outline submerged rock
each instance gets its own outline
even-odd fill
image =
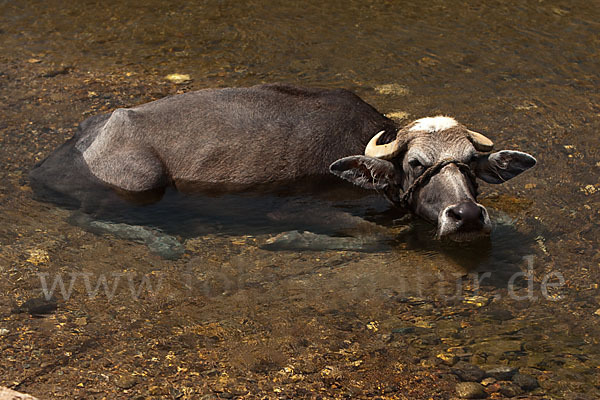
[[[513,319],[514,319],[514,314],[508,310],[503,309],[499,308],[490,308],[487,313],[487,317],[493,320],[500,321],[507,321]]]
[[[44,296],[36,298],[33,298],[26,301],[20,306],[15,308],[10,312],[15,314],[22,313],[27,313],[33,316],[41,316],[49,314],[57,310],[57,302],[56,298],[52,297],[49,299],[47,299]]]
[[[402,85],[395,83],[389,84],[382,84],[375,87],[374,90],[378,92],[379,94],[388,95],[405,96],[409,94],[410,92],[408,88]]]
[[[406,334],[410,334],[415,332],[415,327],[408,326],[410,327],[401,327],[392,329],[392,333],[402,334],[402,335]]]
[[[122,389],[129,389],[136,385],[138,381],[136,376],[132,375],[124,375],[118,377],[115,382],[116,386]]]
[[[498,384],[498,390],[502,395],[510,398],[513,397],[518,396],[523,393],[522,389],[517,384],[510,382],[502,382]]]
[[[410,115],[408,112],[402,111],[395,111],[387,113],[386,112],[385,116],[391,119],[398,121],[400,121],[408,119]]]
[[[517,220],[505,212],[504,212],[500,210],[494,210],[493,217],[494,224],[499,225],[510,226],[514,226]]]
[[[73,213],[69,219],[69,222],[87,231],[97,234],[110,234],[118,238],[146,244],[151,251],[166,259],[172,260],[177,259],[183,255],[185,248],[175,237],[166,234],[158,230],[147,227],[92,219],[89,215],[81,213]]]
[[[317,234],[310,232],[289,231],[277,235],[267,240],[261,247],[268,250],[310,250],[314,251],[331,250],[366,251],[375,251],[382,250],[384,246],[374,238],[336,237]]]
[[[460,398],[467,399],[482,399],[487,397],[487,394],[482,385],[478,383],[472,382],[463,382],[456,385],[456,390],[457,394]]]
[[[539,384],[536,378],[529,375],[520,373],[516,373],[512,378],[512,382],[519,386],[522,389],[526,391],[530,391],[535,389],[539,387]]]
[[[482,369],[477,366],[463,361],[459,361],[453,366],[452,371],[456,375],[462,380],[465,381],[479,382],[481,380],[485,377],[485,373]]]
[[[180,84],[185,83],[191,81],[191,78],[189,74],[184,74],[174,73],[166,76],[165,79],[176,84]]]
[[[496,381],[496,379],[492,377],[488,377],[484,379],[480,382],[483,386],[488,386],[494,384]]]
[[[459,357],[453,354],[449,353],[441,353],[436,356],[446,364],[451,366],[456,364],[460,360]]]
[[[45,264],[49,262],[51,260],[47,251],[43,249],[31,249],[27,251],[29,256],[26,261],[31,263],[35,265]]]
[[[486,371],[486,375],[500,381],[510,380],[517,372],[519,369],[506,366],[499,366],[501,367],[494,368]]]

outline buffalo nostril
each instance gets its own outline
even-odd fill
[[[473,202],[464,202],[452,207],[448,209],[447,214],[448,216],[456,221],[460,221],[460,225],[462,226],[481,225],[484,220],[483,212],[482,208]]]
[[[483,224],[485,224],[486,214],[486,210],[482,207],[480,207],[480,214],[479,219],[480,217],[480,222]]]
[[[452,207],[454,208],[449,208],[446,212],[448,217],[449,217],[454,220],[459,221],[461,220],[461,215],[456,209],[456,207]]]

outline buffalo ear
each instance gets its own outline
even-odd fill
[[[330,165],[330,172],[356,185],[367,189],[382,190],[400,182],[400,177],[393,164],[388,161],[372,157],[355,155],[343,158],[336,161]]]
[[[477,177],[488,183],[497,184],[507,181],[525,171],[533,167],[537,162],[534,157],[524,152],[504,150],[487,155],[480,156],[475,162],[474,170]]]

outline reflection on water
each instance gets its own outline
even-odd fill
[[[487,369],[507,365],[535,378],[541,387],[533,392],[501,382],[487,387],[488,392],[518,390],[546,397],[597,398],[599,281],[598,166],[600,96],[598,92],[600,9],[590,1],[495,2],[249,1],[134,2],[30,1],[0,2],[0,215],[0,299],[9,306],[40,295],[42,272],[47,279],[75,277],[72,296],[59,295],[59,310],[49,317],[33,319],[24,314],[6,315],[0,321],[2,355],[0,385],[12,385],[47,398],[61,392],[83,397],[197,398],[208,393],[222,397],[369,397],[448,398],[454,396],[458,359]],[[146,245],[110,235],[95,235],[67,223],[71,211],[32,200],[25,176],[32,165],[73,134],[73,126],[87,116],[181,92],[208,87],[243,86],[275,81],[352,89],[379,110],[406,119],[438,114],[450,115],[493,138],[497,148],[520,149],[535,155],[540,164],[533,170],[501,186],[483,185],[482,200],[497,223],[489,240],[462,245],[432,241],[433,227],[417,220],[403,219],[378,197],[354,191],[305,196],[239,195],[199,198],[167,192],[162,202],[142,207],[111,207],[98,211],[96,217],[157,228],[184,244],[184,254],[174,262],[157,257]],[[373,251],[271,251],[262,245],[280,231],[306,229],[339,237],[374,228],[371,224],[348,229],[356,218],[334,226],[327,217],[332,210],[363,218],[385,228],[369,235],[387,246]],[[121,277],[113,295],[89,293],[103,276],[109,284]],[[174,85],[163,78],[170,73],[190,74],[191,82]],[[154,283],[153,290],[132,291],[140,281]]]

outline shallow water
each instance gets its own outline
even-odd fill
[[[274,1],[126,2],[0,1],[0,244],[0,300],[6,312],[1,318],[0,384],[45,397],[92,398],[198,398],[208,393],[223,398],[319,397],[451,398],[458,379],[450,370],[455,357],[488,369],[506,364],[536,378],[540,385],[530,396],[557,398],[599,398],[599,220],[600,38],[600,9],[595,1],[467,2]],[[481,199],[497,224],[489,241],[457,246],[432,240],[432,227],[415,220],[392,222],[384,203],[372,195],[337,204],[384,225],[388,232],[382,248],[369,251],[273,251],[262,246],[278,231],[307,228],[305,223],[277,225],[272,218],[257,217],[271,206],[234,197],[218,198],[201,208],[194,201],[194,219],[181,212],[177,201],[156,204],[141,222],[159,227],[185,244],[185,254],[176,261],[162,259],[141,242],[94,234],[68,222],[71,211],[33,200],[27,181],[27,170],[73,134],[75,125],[87,116],[173,94],[208,87],[244,86],[273,81],[351,89],[381,111],[407,119],[439,114],[449,115],[492,138],[498,148],[526,150],[539,160],[536,168],[500,186],[483,185]],[[67,293],[56,289],[59,310],[41,319],[7,311],[33,297],[59,278],[65,282]],[[164,78],[171,73],[189,74],[192,81],[175,85]],[[109,292],[94,286],[104,278]],[[233,212],[246,203],[242,218]]]

